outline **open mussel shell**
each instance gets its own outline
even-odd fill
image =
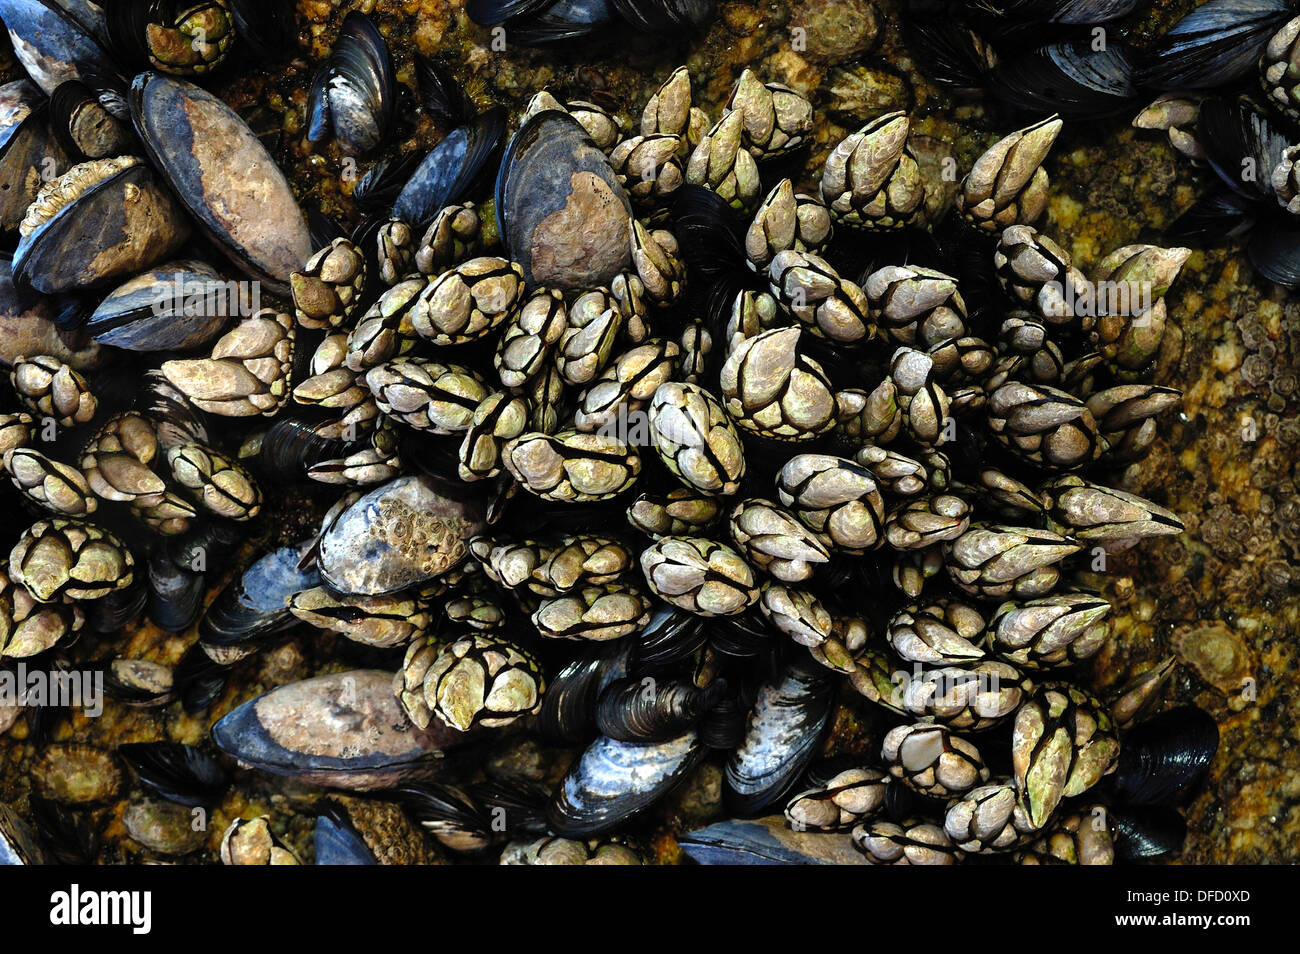
[[[209,805],[218,801],[230,782],[229,774],[216,759],[194,746],[175,742],[160,741],[145,743],[131,743],[117,747],[117,751],[137,775],[142,783],[170,801],[189,806]]]
[[[1124,734],[1117,768],[1107,781],[1114,800],[1129,805],[1172,805],[1177,803],[1200,782],[1207,772],[1217,750],[1219,739],[1218,726],[1209,714],[1194,706],[1185,706],[1163,712],[1139,724]]]
[[[215,269],[200,261],[187,260],[174,262],[143,272],[114,289],[93,312],[84,328],[99,343],[137,352],[187,351],[199,348],[215,339],[224,331],[231,315],[255,313],[257,307],[245,312],[246,303],[241,302],[239,283],[225,281]]]
[[[384,141],[391,125],[397,94],[396,76],[390,52],[381,34],[368,17],[357,11],[351,11],[345,18],[338,40],[327,62],[317,71],[310,88],[307,111],[309,141],[316,143],[332,138],[348,156],[361,156],[377,148]]]
[[[543,697],[539,717],[539,727],[543,736],[560,742],[575,743],[589,739],[594,730],[594,718],[597,701],[606,687],[627,675],[635,648],[636,635],[631,635],[617,640],[596,643],[586,648],[559,671],[551,681]]]
[[[321,577],[314,567],[300,568],[302,548],[290,546],[276,549],[262,557],[226,586],[207,608],[199,627],[199,640],[206,646],[227,648],[240,647],[295,626],[297,621],[287,607],[288,598],[320,584]]]
[[[793,786],[815,754],[833,711],[832,701],[834,686],[828,670],[811,661],[802,659],[784,667],[775,678],[760,687],[757,699],[750,713],[744,739],[728,760],[724,773],[726,805],[740,817],[753,817],[762,814],[780,801]]]
[[[382,595],[405,589],[453,568],[467,553],[466,541],[484,528],[483,515],[477,502],[453,500],[439,493],[433,480],[425,476],[406,476],[397,478],[367,494],[342,513],[320,537],[317,560],[322,579],[340,593],[362,595]]]
[[[789,829],[780,815],[751,820],[731,819],[715,823],[705,828],[679,836],[678,843],[689,858],[702,865],[864,865],[869,863],[863,855],[855,849],[849,835],[842,833],[800,832]]]
[[[643,744],[622,742],[601,736],[591,744],[561,782],[548,809],[548,818],[554,831],[564,837],[587,837],[612,830],[655,803],[681,781],[706,752],[694,730],[666,742]]]
[[[59,172],[61,156],[53,146],[46,121],[47,105],[45,96],[31,80],[22,79],[0,86],[0,181],[5,185],[0,191],[0,230],[14,230],[22,220],[27,207],[37,194],[51,158]]]
[[[135,152],[139,145],[130,124],[119,119],[101,102],[99,96],[81,81],[70,81],[60,85],[50,97],[49,124],[52,133],[64,150],[78,162],[103,158]]]
[[[313,252],[307,222],[286,179],[255,134],[231,108],[214,95],[189,82],[147,71],[134,78],[128,99],[135,128],[150,157],[207,236],[247,276],[265,283],[270,291],[287,296],[289,275],[300,268]]]
[[[426,732],[409,723],[392,690],[392,673],[380,670],[357,670],[322,676],[281,686],[238,707],[213,725],[212,736],[218,747],[229,756],[270,774],[295,778],[308,784],[365,791],[392,787],[402,782],[427,776],[433,761],[447,748],[472,739],[473,734],[448,729],[435,719]]]
[[[45,186],[31,205],[20,227],[20,238],[13,259],[14,275],[47,295],[97,288],[152,266],[176,251],[189,235],[189,223],[165,186],[147,164],[134,157],[118,157],[79,164]]]
[[[630,265],[630,203],[608,160],[575,118],[566,113],[550,110],[537,113],[520,127],[507,147],[497,181],[496,204],[499,232],[512,260],[522,266],[529,288],[541,285],[568,290],[603,287]]]
[[[8,31],[16,56],[30,77],[48,96],[64,81],[84,79],[91,76],[115,76],[117,71],[112,59],[95,37],[104,35],[101,10],[88,3],[62,3],[57,0],[0,0],[0,17]]]
[[[410,225],[415,232],[421,232],[443,208],[463,201],[500,146],[504,137],[506,117],[505,110],[498,106],[481,113],[470,122],[453,130],[432,149],[406,181],[393,204],[392,216]]]

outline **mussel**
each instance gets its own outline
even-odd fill
[[[13,258],[14,276],[48,295],[94,288],[135,273],[162,260],[179,248],[189,235],[189,224],[180,208],[147,164],[135,156],[123,156],[80,163],[42,187],[19,227],[20,239]]]
[[[316,144],[331,137],[348,156],[360,156],[370,152],[380,145],[389,131],[397,97],[395,72],[388,46],[370,19],[363,13],[352,11],[345,17],[339,38],[328,61],[319,68],[312,82],[308,102],[308,140]]]
[[[511,139],[503,158],[496,188],[498,230],[512,260],[522,266],[528,287],[542,285],[568,290],[604,287],[631,263],[631,203],[607,159],[576,119],[558,110],[546,110],[526,121]]]
[[[227,283],[215,269],[200,261],[184,260],[169,263],[137,275],[112,291],[92,313],[86,325],[87,332],[98,342],[127,350],[148,352],[183,351],[199,348],[220,335],[232,315],[253,313],[257,308],[251,297],[234,282]]]
[[[133,122],[149,156],[206,235],[239,268],[252,278],[264,282],[269,290],[287,297],[289,276],[301,267],[313,252],[307,222],[286,179],[254,133],[232,109],[213,94],[189,82],[147,71],[134,78],[128,98]]]
[[[482,516],[476,503],[456,501],[438,493],[432,480],[424,476],[404,476],[391,481],[358,500],[325,529],[319,541],[317,561],[322,579],[343,594],[376,595],[396,592],[451,569],[467,555],[466,541],[483,528]]]
[[[814,755],[833,710],[831,703],[834,687],[828,670],[809,660],[799,660],[784,667],[776,678],[762,686],[750,715],[744,740],[732,754],[725,767],[726,803],[738,816],[758,816],[775,804],[790,790]]]
[[[1206,774],[1217,750],[1219,739],[1218,727],[1213,718],[1197,707],[1185,706],[1166,711],[1137,725],[1122,736],[1122,746],[1116,770],[1108,779],[1108,787],[1117,801],[1133,806],[1174,805],[1193,789]]]
[[[622,742],[602,736],[590,745],[558,786],[548,811],[548,818],[555,832],[567,837],[586,837],[613,829],[655,803],[680,782],[706,752],[696,732],[692,730],[666,742],[642,744]]]
[[[390,673],[379,670],[358,670],[322,676],[281,686],[238,707],[212,726],[212,736],[218,748],[235,759],[274,775],[293,777],[310,784],[364,791],[391,787],[400,782],[427,776],[431,769],[430,760],[439,758],[444,750],[472,737],[433,722],[427,731],[417,729],[405,717],[392,690]]]

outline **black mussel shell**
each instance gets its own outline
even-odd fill
[[[235,21],[239,44],[247,48],[260,59],[273,61],[290,55],[296,50],[297,28],[294,4],[289,0],[227,0]]]
[[[674,233],[678,240],[683,260],[709,278],[731,273],[745,279],[752,274],[748,267],[744,244],[745,225],[726,201],[712,190],[702,186],[684,185],[676,193],[673,209]]]
[[[1102,23],[1126,16],[1139,6],[1140,0],[1044,0],[1030,0],[1023,6],[1028,6],[1038,15],[1054,23],[1067,24],[1091,24]],[[1016,12],[1018,5],[1013,3],[1010,9],[1004,7],[1003,12]]]
[[[7,231],[17,228],[53,162],[53,171],[63,171],[67,160],[60,155],[58,145],[52,142],[45,121],[48,111],[46,98],[31,80],[22,79],[0,86],[0,180],[5,186],[0,192],[0,229]]]
[[[504,138],[506,115],[502,107],[494,107],[480,114],[469,123],[452,131],[430,151],[404,185],[392,207],[392,217],[408,223],[417,234],[446,206],[464,201],[479,178],[491,166],[493,157]]]
[[[310,88],[307,110],[308,122],[307,139],[315,144],[333,138],[347,156],[361,156],[374,150],[382,143],[390,131],[397,96],[395,71],[388,45],[367,15],[354,10],[346,16],[337,42],[329,58],[316,73]]]
[[[98,828],[90,814],[42,797],[34,793],[30,797],[30,809],[34,826],[56,863],[66,865],[92,865],[98,860],[100,840]],[[0,848],[0,864],[3,864],[3,848]]]
[[[148,594],[147,588],[138,580],[127,587],[114,591],[105,596],[88,603],[86,609],[86,627],[89,632],[97,634],[115,634],[135,620],[144,610]]]
[[[503,23],[513,17],[523,16],[539,12],[556,0],[467,0],[465,6],[466,14],[473,22],[482,26],[493,26]]]
[[[609,0],[557,0],[536,14],[512,18],[508,26],[510,40],[528,46],[538,46],[582,38],[596,32],[615,20],[614,8]]]
[[[148,616],[159,628],[167,632],[183,632],[198,618],[206,586],[206,574],[177,564],[164,549],[150,555],[146,576],[148,584]]]
[[[690,655],[703,646],[707,640],[704,628],[704,618],[662,601],[655,601],[647,627],[635,636],[638,642],[637,659],[639,667],[655,667],[667,664]]]
[[[346,811],[329,799],[320,802],[313,839],[315,865],[379,865],[378,860],[354,825]]]
[[[98,342],[127,350],[142,352],[186,351],[200,348],[220,335],[234,317],[250,315],[258,310],[258,300],[248,291],[248,283],[226,282],[214,268],[200,261],[184,260],[169,263],[142,273],[114,289],[91,314],[86,326],[88,333]]]
[[[608,160],[579,123],[567,113],[549,109],[533,116],[522,125],[508,144],[497,180],[496,205],[499,233],[511,259],[522,267],[528,287],[543,285],[565,289],[604,287],[630,264],[630,203]]]
[[[437,62],[417,53],[415,57],[415,69],[421,106],[438,127],[449,129],[470,123],[475,118],[476,110],[474,103],[462,84],[452,75],[448,69]]]
[[[455,786],[438,783],[400,787],[395,794],[409,815],[436,838],[445,847],[455,852],[474,853],[491,846],[500,836],[494,829],[490,815],[470,794]]]
[[[548,817],[555,832],[565,837],[587,837],[612,830],[657,802],[681,781],[698,762],[706,751],[693,730],[667,742],[642,744],[622,742],[601,736],[590,745],[560,783],[548,810]]]
[[[634,27],[651,33],[679,33],[701,27],[712,17],[715,4],[713,0],[611,0],[615,10]]]
[[[547,806],[551,796],[550,790],[540,783],[524,778],[489,779],[471,786],[471,794],[487,811],[495,819],[501,819],[508,837],[525,836],[540,836],[548,833]]]
[[[136,773],[143,784],[170,801],[189,806],[200,806],[213,804],[219,799],[229,784],[230,776],[216,759],[191,745],[164,741],[120,745],[117,751]]]
[[[307,222],[284,175],[254,133],[232,109],[213,94],[189,82],[147,71],[134,78],[129,97],[132,119],[150,158],[208,237],[239,268],[250,277],[265,282],[269,291],[287,296],[289,278],[313,253]]]
[[[0,0],[0,16],[13,42],[15,55],[33,81],[49,96],[62,82],[85,79],[89,76],[116,76],[117,71],[112,59],[95,37],[104,36],[102,14],[88,3],[60,3],[55,0]]]
[[[996,62],[990,47],[982,36],[965,23],[948,16],[940,17],[908,18],[904,24],[910,47],[914,52],[919,66],[926,76],[938,84],[963,93],[972,94],[984,89],[989,77],[990,69]]]
[[[1186,820],[1176,809],[1159,806],[1124,806],[1110,809],[1110,817],[1115,827],[1114,841],[1116,858],[1127,862],[1139,862],[1155,860],[1181,851],[1186,835]]]
[[[1201,89],[1227,84],[1253,69],[1270,37],[1292,14],[1286,0],[1209,0],[1181,19],[1156,43],[1134,75],[1139,85],[1164,91],[1180,89]]]
[[[755,820],[730,819],[681,835],[677,841],[688,857],[700,865],[860,865],[869,863],[863,855],[855,849],[848,834],[792,831],[787,825],[784,818],[779,815]]]
[[[39,222],[32,219],[35,206],[28,216],[33,223],[19,241],[13,258],[14,276],[48,295],[102,287],[164,260],[184,243],[190,230],[184,214],[160,180],[144,161],[128,162],[125,158],[84,163],[65,174],[92,182],[76,197]]]
[[[125,123],[106,107],[94,91],[80,81],[70,81],[60,85],[50,98],[50,128],[62,148],[77,162],[134,152],[140,147],[129,122]]]
[[[704,624],[710,647],[720,654],[737,658],[752,658],[770,652],[779,642],[770,626],[757,612],[748,611],[736,616],[710,620]]]
[[[230,671],[228,667],[220,665],[210,658],[199,643],[195,643],[183,655],[174,672],[175,685],[184,711],[189,715],[194,716],[206,710],[222,695],[229,681]]]
[[[991,74],[990,88],[997,97],[1014,109],[1038,116],[1058,114],[1066,118],[1088,118],[1101,117],[1128,109],[1139,93],[1133,82],[1133,58],[1128,48],[1119,41],[1107,43],[1102,50],[1095,50],[1090,40],[1079,41],[1051,44],[999,65]]]
[[[171,667],[136,659],[117,657],[103,662],[98,668],[103,670],[105,694],[123,704],[135,707],[153,707],[167,704],[175,699],[175,673]]]
[[[1253,266],[1259,274],[1268,280],[1289,288],[1300,286],[1300,228],[1288,221],[1289,217],[1274,216],[1257,226],[1247,247],[1248,256]]]
[[[347,445],[343,441],[323,437],[308,423],[294,418],[279,417],[263,436],[257,460],[261,471],[275,480],[290,482],[304,479],[310,468],[324,461],[342,457]]]
[[[699,729],[701,741],[707,748],[724,751],[729,751],[740,745],[744,739],[748,718],[748,711],[738,695],[726,695],[717,702],[701,721]]]
[[[1172,241],[1198,244],[1218,242],[1225,237],[1238,237],[1250,231],[1260,213],[1259,202],[1225,188],[1219,188],[1202,196],[1173,222],[1166,231],[1167,238]]]
[[[1166,711],[1137,725],[1124,734],[1117,769],[1107,779],[1115,801],[1129,805],[1174,805],[1181,801],[1204,777],[1217,750],[1219,738],[1217,725],[1212,717],[1198,707],[1186,706]]]
[[[379,215],[386,221],[396,199],[424,158],[423,153],[413,151],[393,157],[387,157],[376,162],[358,181],[352,192],[352,199],[363,212]],[[322,247],[326,244],[313,240],[316,247]]]
[[[539,720],[539,728],[544,737],[560,742],[574,743],[586,740],[594,731],[596,705],[602,691],[613,682],[627,675],[634,651],[635,635],[616,640],[597,643],[585,649],[560,670],[551,681],[543,697]]]
[[[45,844],[45,840],[15,811],[8,804],[0,803],[0,866],[21,865],[43,865],[56,863],[56,857]]]
[[[1275,131],[1266,117],[1244,101],[1209,98],[1202,103],[1197,126],[1197,140],[1201,143],[1210,166],[1228,188],[1244,196],[1264,201],[1271,209],[1278,206],[1271,183],[1271,173],[1281,159],[1281,154],[1289,145],[1287,138]]]
[[[744,740],[732,754],[725,768],[725,798],[729,808],[741,817],[752,817],[762,814],[781,799],[797,781],[816,752],[833,710],[834,685],[828,670],[812,661],[801,659],[784,667],[775,679],[762,686],[749,716]]]
[[[288,611],[287,602],[291,596],[320,584],[322,578],[315,568],[302,569],[298,566],[302,555],[302,547],[290,546],[277,548],[259,559],[221,591],[207,609],[199,625],[199,638],[205,645],[217,647],[231,647],[256,641],[283,631],[297,624],[297,619]]]
[[[725,684],[715,683],[704,689],[697,687],[688,679],[682,678],[646,676],[619,680],[609,685],[601,694],[595,710],[596,725],[601,733],[615,740],[629,742],[659,742],[677,737],[697,723],[726,691]]]

